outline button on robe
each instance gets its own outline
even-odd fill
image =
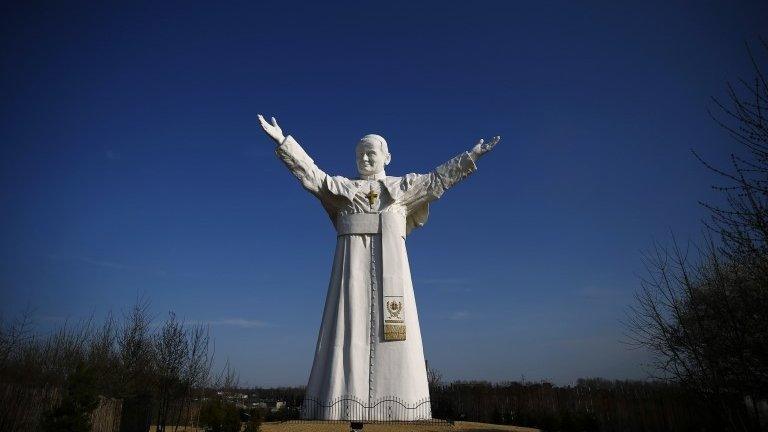
[[[338,236],[333,265],[312,368],[307,386],[302,416],[306,418],[333,420],[416,420],[430,418],[428,405],[419,409],[386,409],[387,399],[397,398],[405,405],[414,406],[429,399],[426,368],[416,306],[404,238],[394,243],[392,252],[398,259],[382,263],[382,234],[348,234]],[[408,174],[402,177],[383,176],[369,180],[331,176],[322,171],[292,137],[288,136],[276,149],[277,155],[300,181],[303,187],[319,199],[334,225],[343,214],[391,212],[404,220],[407,233],[425,224],[428,214],[428,203],[441,197],[444,191],[477,169],[466,151],[427,174]],[[401,341],[384,341],[382,283],[384,279],[383,266],[387,265],[386,274],[397,274],[402,287],[406,339]],[[376,200],[371,199],[371,190],[377,194]]]

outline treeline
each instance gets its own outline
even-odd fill
[[[455,382],[448,384],[433,385],[430,390],[433,416],[439,418],[533,427],[548,431],[611,431],[714,430],[711,416],[704,411],[696,396],[678,385],[654,381],[611,381],[600,379],[581,379],[573,386],[556,386],[550,383],[528,383],[512,382],[495,384],[486,382]]]
[[[152,424],[156,424],[158,431],[171,430],[166,427],[197,423],[199,419],[199,402],[211,394],[211,388],[224,389],[236,387],[237,375],[227,366],[218,374],[212,372],[213,355],[208,326],[200,324],[190,325],[181,321],[171,312],[160,325],[152,324],[148,300],[140,300],[119,318],[111,314],[100,324],[91,319],[74,324],[67,323],[50,333],[42,335],[35,327],[29,311],[14,319],[0,321],[0,407],[0,431],[91,431],[95,408],[103,407],[105,398],[120,405],[114,414],[115,424],[107,430],[126,432],[147,432]]]
[[[253,396],[255,399],[272,402],[282,401],[286,403],[286,406],[293,407],[301,406],[305,393],[305,387],[282,387],[272,388],[254,387],[252,388],[239,390],[242,392]]]

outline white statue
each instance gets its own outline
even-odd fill
[[[487,142],[481,140],[470,150],[455,157],[428,174],[408,174],[402,177],[386,176],[384,168],[392,160],[384,137],[371,134],[363,137],[355,147],[359,178],[355,179],[329,175],[322,171],[291,136],[285,136],[273,116],[271,124],[259,115],[260,126],[277,144],[276,153],[306,189],[318,198],[328,214],[338,233],[335,256],[302,415],[306,418],[337,420],[414,420],[430,418],[427,376],[419,324],[404,237],[413,229],[425,224],[428,214],[428,203],[441,197],[446,190],[477,169],[475,162],[500,142],[498,136]],[[403,409],[391,401],[396,397],[401,405],[414,406],[426,403],[426,409]]]

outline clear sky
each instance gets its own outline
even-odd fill
[[[547,379],[566,384],[579,377],[644,378],[645,355],[622,344],[622,319],[642,272],[641,251],[671,231],[696,238],[705,213],[697,201],[717,199],[708,186],[717,180],[692,158],[691,148],[719,164],[736,148],[706,114],[710,96],[725,96],[725,81],[752,76],[745,46],[768,28],[768,5],[764,2],[601,2],[585,7],[572,2],[274,2],[204,3],[129,2],[121,6],[67,2],[5,4],[1,13],[2,97],[0,124],[0,309],[6,317],[31,304],[41,328],[126,307],[141,293],[148,293],[158,320],[170,309],[188,321],[211,323],[219,360],[228,357],[249,385],[304,385],[308,377],[331,266],[335,234],[320,204],[303,190],[274,155],[273,144],[259,129],[256,114],[274,115],[328,173],[354,176],[354,143],[367,132],[386,136],[393,156],[388,175],[425,172],[472,146],[478,138],[502,135],[502,142],[480,163],[478,172],[433,204],[429,224],[409,237],[408,245],[426,358],[449,379]]]

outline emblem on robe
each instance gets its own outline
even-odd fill
[[[385,311],[386,313],[384,321],[384,341],[404,341],[406,338],[406,328],[404,322],[404,315],[403,300],[402,296],[386,296],[385,301]]]

